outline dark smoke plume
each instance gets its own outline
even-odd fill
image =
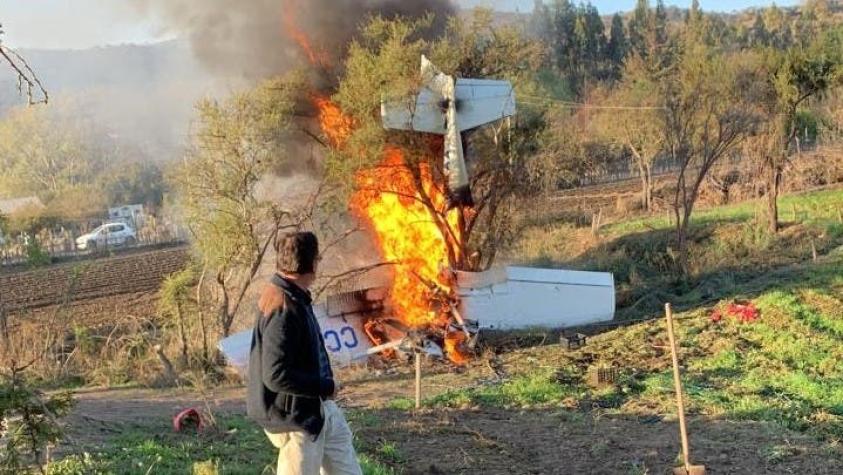
[[[355,33],[368,16],[377,14],[387,17],[399,15],[414,18],[430,13],[435,14],[435,23],[430,33],[435,34],[445,28],[447,17],[455,11],[450,0],[133,0],[144,12],[165,22],[167,32],[187,37],[197,58],[214,73],[242,75],[248,78],[270,76],[314,61],[335,64],[347,47]],[[299,32],[311,43],[313,53],[308,53],[295,38]]]

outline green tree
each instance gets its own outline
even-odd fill
[[[642,207],[648,211],[652,209],[653,192],[652,169],[656,159],[665,151],[665,140],[664,125],[659,119],[659,107],[663,104],[660,100],[659,78],[665,71],[651,69],[653,65],[639,55],[633,55],[627,62],[622,81],[608,93],[603,101],[608,107],[621,104],[633,109],[608,109],[600,114],[598,123],[601,131],[607,139],[624,147],[629,153],[638,170],[641,181],[641,197]]]
[[[770,7],[765,9],[763,15],[764,24],[769,36],[769,45],[780,49],[789,47],[792,40],[791,27],[785,12],[774,4]]]
[[[252,90],[236,93],[222,103],[204,99],[197,104],[199,126],[187,156],[173,176],[173,185],[180,198],[185,220],[193,236],[193,245],[199,259],[215,277],[219,328],[224,336],[228,335],[244,297],[269,247],[281,228],[298,226],[297,217],[292,209],[260,199],[258,183],[280,163],[292,160],[284,152],[289,122],[296,100],[301,97],[306,89],[298,75],[267,81]]]
[[[640,54],[644,52],[644,38],[646,32],[650,26],[652,13],[648,0],[637,0],[636,4],[628,24],[629,40],[630,46],[632,50]]]
[[[691,6],[687,12],[685,22],[688,27],[693,27],[700,24],[704,19],[703,13],[698,0],[693,0]]]
[[[105,191],[107,203],[113,206],[129,204],[144,204],[157,207],[162,204],[166,186],[162,170],[159,166],[153,163],[140,162],[121,163],[97,179],[100,183],[99,188]]]
[[[515,203],[539,193],[544,178],[552,172],[552,167],[543,167],[539,161],[553,158],[537,154],[545,137],[545,105],[535,105],[536,98],[519,104],[519,118],[508,127],[499,125],[475,132],[471,139],[471,145],[479,159],[472,163],[471,184],[476,206],[462,213],[462,220],[454,225],[446,219],[441,205],[435,204],[419,178],[428,169],[438,181],[443,176],[441,151],[431,148],[431,139],[420,134],[384,130],[378,113],[382,98],[403,98],[417,90],[419,57],[426,52],[444,72],[462,77],[485,77],[510,79],[521,97],[546,97],[535,76],[544,59],[544,48],[537,42],[524,37],[518,29],[494,26],[490,12],[479,12],[471,20],[453,20],[444,38],[431,42],[420,39],[417,32],[425,27],[424,23],[375,18],[364,28],[360,38],[352,44],[335,99],[345,112],[356,119],[355,126],[345,146],[335,148],[328,166],[329,173],[337,183],[350,183],[356,171],[373,167],[382,160],[386,149],[401,150],[417,194],[448,245],[449,265],[458,269],[481,269],[491,265],[501,244],[513,236]],[[461,230],[462,240],[449,239]],[[395,193],[386,186],[380,192]]]
[[[753,25],[748,32],[748,37],[746,41],[750,46],[760,47],[761,46],[768,46],[770,43],[770,34],[765,24],[764,19],[760,11],[756,11],[754,17]]]
[[[52,110],[32,108],[19,108],[8,114],[0,123],[0,193],[11,194],[37,194],[46,201],[62,190],[90,182],[93,175],[103,168],[106,160],[91,147],[85,124],[69,122]]]
[[[760,157],[766,171],[766,180],[768,223],[770,232],[777,232],[779,227],[778,212],[778,197],[783,175],[790,158],[796,150],[796,140],[800,131],[799,118],[803,108],[812,100],[821,96],[841,82],[841,59],[839,38],[827,34],[808,49],[792,48],[783,52],[772,50],[768,52],[764,81],[758,85],[765,90],[758,94],[761,99],[759,104],[767,119],[761,135]]]
[[[624,60],[626,59],[629,46],[624,27],[623,20],[620,14],[616,13],[612,18],[610,30],[610,37],[607,44],[606,52],[606,56],[609,62],[612,73],[612,77],[616,79],[620,77],[620,72],[623,66]]]
[[[677,62],[660,80],[661,94],[664,99],[661,121],[665,136],[665,145],[673,160],[679,167],[673,198],[678,262],[682,272],[688,272],[688,247],[687,236],[691,218],[702,184],[715,164],[724,157],[733,152],[755,127],[757,116],[750,104],[746,103],[743,91],[758,78],[739,62],[702,43],[687,42]]]
[[[177,330],[180,344],[180,357],[182,366],[186,366],[189,362],[190,345],[188,335],[188,314],[191,303],[191,294],[197,280],[195,269],[189,267],[184,270],[168,276],[161,285],[159,296],[158,311],[162,316],[173,319]],[[202,335],[203,357],[206,364],[209,358],[208,340],[204,325],[201,325]]]
[[[534,0],[534,8],[530,18],[529,31],[532,36],[543,41],[549,41],[553,33],[553,23],[551,15],[551,11],[547,4],[542,0]]]
[[[59,418],[68,414],[73,405],[73,401],[70,392],[61,392],[46,396],[26,382],[25,373],[28,365],[18,366],[16,362],[11,361],[9,370],[0,374],[0,418],[3,422],[4,445],[0,450],[0,473],[28,473],[34,465],[41,470],[48,461],[48,448],[59,442],[64,434]]]

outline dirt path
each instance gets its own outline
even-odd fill
[[[128,427],[168,425],[174,416],[184,409],[193,407],[201,410],[207,406],[215,413],[230,414],[245,414],[244,389],[239,387],[217,389],[204,396],[197,391],[177,389],[110,389],[78,391],[75,395],[76,406],[66,420],[68,437],[71,446],[61,447],[61,452],[72,451],[80,446],[87,450],[105,445],[114,436],[122,432]]]
[[[589,415],[568,412],[487,410],[477,411],[436,410],[424,412],[413,417],[394,411],[375,413],[378,423],[358,430],[358,436],[371,443],[381,440],[394,441],[405,461],[402,465],[408,474],[458,473],[463,474],[666,474],[680,452],[676,423],[643,418],[605,416],[597,419]],[[706,465],[709,474],[738,474],[759,473],[782,474],[840,474],[841,453],[831,457],[827,448],[808,437],[787,432],[768,424],[738,423],[697,418],[690,421],[695,460]]]
[[[343,374],[348,383],[341,400],[345,406],[364,411],[355,420],[355,431],[366,446],[374,449],[384,443],[394,443],[400,458],[390,463],[408,474],[666,474],[679,453],[676,422],[651,416],[621,416],[561,409],[527,410],[481,409],[426,409],[416,414],[384,408],[384,404],[395,397],[411,395],[412,384],[408,373],[380,374],[360,370]],[[843,450],[804,435],[787,431],[773,424],[694,418],[690,424],[695,459],[707,465],[710,474],[835,474],[843,462]],[[82,391],[76,395],[77,407],[68,419],[70,436],[76,446],[92,447],[101,446],[127,428],[164,427],[179,410],[189,407],[203,408],[207,404],[217,414],[242,414],[244,410],[244,389],[240,387],[216,389],[205,397],[195,391],[140,389]],[[428,376],[428,388],[438,392],[474,376],[476,372],[459,374],[442,372]]]

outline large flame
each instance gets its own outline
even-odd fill
[[[449,321],[448,311],[452,303],[453,280],[451,271],[461,250],[460,211],[455,209],[446,212],[447,202],[443,189],[437,185],[428,165],[424,163],[414,169],[408,166],[401,151],[396,148],[386,148],[383,159],[377,166],[359,171],[355,177],[356,190],[350,201],[351,210],[359,217],[367,222],[375,235],[382,259],[392,264],[393,278],[389,295],[389,303],[395,317],[414,329],[435,326],[445,329]],[[313,103],[318,111],[318,120],[323,133],[333,148],[342,148],[353,131],[355,121],[325,96],[314,96]],[[455,364],[465,364],[469,358],[460,348],[465,339],[462,333],[448,332],[444,341],[446,353]],[[379,338],[369,335],[375,342]]]
[[[334,148],[342,145],[351,134],[354,121],[349,116],[345,115],[339,107],[328,98],[318,96],[313,98],[313,102],[318,111],[318,117],[323,134],[328,138]]]
[[[435,302],[452,290],[452,280],[448,271],[452,264],[448,254],[448,239],[459,240],[458,223],[458,210],[447,212],[444,222],[438,222],[436,216],[441,216],[446,204],[445,195],[434,183],[429,169],[423,165],[420,170],[421,189],[399,150],[391,148],[386,150],[384,159],[378,166],[359,172],[356,176],[357,189],[351,200],[352,210],[367,221],[375,233],[383,260],[394,264],[394,274],[390,296],[391,306],[397,317],[410,326],[420,327],[432,324],[443,317]],[[425,196],[430,201],[426,205]]]
[[[316,66],[327,66],[329,62],[327,52],[315,48],[303,30],[297,25],[295,13],[299,7],[298,0],[285,0],[283,7],[283,23],[285,32],[306,54],[310,63]]]
[[[361,171],[355,177],[357,191],[352,196],[350,207],[357,215],[368,222],[375,233],[382,258],[395,266],[389,300],[395,316],[411,327],[422,327],[438,322],[447,326],[448,317],[445,313],[451,304],[453,259],[458,259],[460,250],[460,210],[446,211],[447,201],[443,190],[436,186],[429,168],[424,163],[416,170],[417,176],[407,164],[400,150],[388,147],[384,159],[378,166]],[[341,149],[353,131],[354,121],[325,95],[313,95],[312,101],[317,110],[320,127],[330,146]],[[283,24],[286,34],[297,43],[313,66],[329,67],[328,52],[316,48],[296,20],[296,13],[300,7],[299,0],[283,0]],[[447,349],[449,354],[457,354],[456,347]],[[446,342],[454,346],[455,338],[446,338]],[[377,339],[367,328],[370,338]]]

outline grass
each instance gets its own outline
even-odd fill
[[[464,408],[475,406],[506,407],[539,407],[551,404],[557,404],[567,398],[578,395],[578,390],[572,387],[564,386],[557,381],[553,371],[545,368],[527,374],[519,375],[503,383],[451,390],[423,401],[425,406],[434,407],[441,407]]]
[[[127,474],[194,474],[209,475],[255,473],[273,473],[277,457],[277,450],[271,445],[263,432],[252,422],[241,416],[218,417],[219,430],[206,434],[174,434],[171,428],[164,426],[138,426],[129,428],[109,442],[108,446],[98,451],[68,456],[49,465],[47,475]],[[373,453],[359,452],[359,459],[365,475],[398,475],[397,471],[380,460],[398,462],[401,457],[396,448],[386,443]]]
[[[534,227],[527,230],[510,253],[515,260],[531,265],[562,267],[613,272],[615,277],[619,319],[634,319],[657,314],[663,302],[670,301],[683,308],[727,298],[740,291],[744,283],[777,269],[811,260],[815,252],[819,257],[843,246],[843,189],[831,189],[816,192],[785,196],[781,200],[781,218],[785,223],[784,229],[775,235],[768,232],[764,222],[763,203],[749,202],[697,211],[692,218],[689,249],[690,269],[687,275],[681,276],[676,272],[678,256],[674,249],[674,231],[665,216],[650,216],[606,225],[597,237],[591,235],[591,230],[562,223]]]
[[[730,316],[716,323],[709,318],[713,307],[725,307],[731,299],[676,314],[684,382],[690,413],[724,419],[773,422],[787,429],[812,435],[821,440],[832,442],[843,438],[843,331],[843,256],[832,256],[823,262],[780,273],[762,282],[746,282],[744,288],[760,312],[760,319],[751,323],[743,323]],[[593,337],[587,347],[567,353],[556,346],[524,349],[508,356],[505,365],[510,377],[499,384],[453,389],[425,401],[425,406],[459,408],[482,407],[549,408],[554,407],[588,411],[596,409],[615,414],[672,416],[675,412],[673,383],[663,321],[659,319],[615,330]],[[585,383],[590,370],[600,365],[620,367],[622,376],[616,384],[596,390]],[[769,458],[780,457],[781,448],[769,448]],[[544,366],[536,370],[538,360]]]

